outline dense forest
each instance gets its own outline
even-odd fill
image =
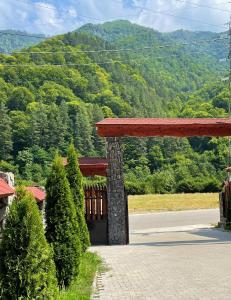
[[[8,55],[0,54],[0,169],[16,172],[18,181],[23,180],[44,184],[54,154],[57,148],[62,155],[66,155],[68,145],[72,139],[81,156],[105,156],[105,142],[97,136],[94,124],[105,117],[228,117],[229,96],[226,81],[222,80],[228,74],[228,65],[226,60],[228,49],[227,33],[193,32],[180,30],[170,33],[162,33],[125,21],[116,21],[99,25],[88,24],[73,32],[47,39],[39,43]],[[124,162],[126,183],[129,193],[202,192],[218,190],[225,177],[224,169],[228,162],[228,140],[224,138],[195,138],[190,139],[162,138],[148,138],[142,139],[124,138]],[[11,52],[14,47],[9,44],[7,52]]]
[[[0,53],[8,54],[13,52],[15,50],[20,49],[34,45],[45,39],[45,36],[41,34],[28,34],[28,33],[16,30],[0,30]]]

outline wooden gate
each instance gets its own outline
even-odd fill
[[[84,190],[85,194],[85,214],[86,220],[90,234],[91,244],[95,245],[96,244],[108,244],[108,209],[107,190],[106,186],[102,185],[95,185],[93,186],[85,186]]]

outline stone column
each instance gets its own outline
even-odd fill
[[[126,206],[126,202],[124,188],[123,165],[121,145],[121,139],[116,137],[108,137],[107,140],[107,158],[108,162],[107,179],[108,205],[108,225],[109,245],[122,245],[127,244],[127,237]]]
[[[13,201],[14,197],[14,195],[10,196],[9,196],[0,200],[0,232],[4,227],[5,223],[5,219],[9,210],[9,208]],[[4,180],[10,187],[14,188],[14,177],[13,173],[8,173],[0,172],[0,178]]]

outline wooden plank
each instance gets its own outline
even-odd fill
[[[119,117],[114,119],[106,119],[96,124],[97,129],[100,136],[108,137],[131,136],[143,137],[148,136],[171,136],[176,137],[199,136],[231,136],[231,119],[227,118],[214,119],[210,118],[204,119],[188,119],[156,118],[138,119],[133,118],[129,119],[129,118],[120,119]]]
[[[97,220],[101,220],[101,206],[102,200],[101,195],[102,197],[102,193],[99,187],[96,192],[96,206]]]
[[[89,222],[91,219],[91,215],[90,211],[91,209],[90,198],[90,194],[89,189],[86,189],[85,192],[85,199],[86,213],[86,217]]]

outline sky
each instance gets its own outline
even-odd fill
[[[138,24],[149,27],[159,31],[166,32],[173,31],[179,29],[199,31],[208,31],[221,32],[227,30],[231,11],[231,1],[227,0],[165,0],[0,0],[0,29],[15,29],[29,32],[30,33],[42,33],[46,35],[53,35],[63,33],[74,30],[87,23],[101,23],[118,19],[125,19]]]

